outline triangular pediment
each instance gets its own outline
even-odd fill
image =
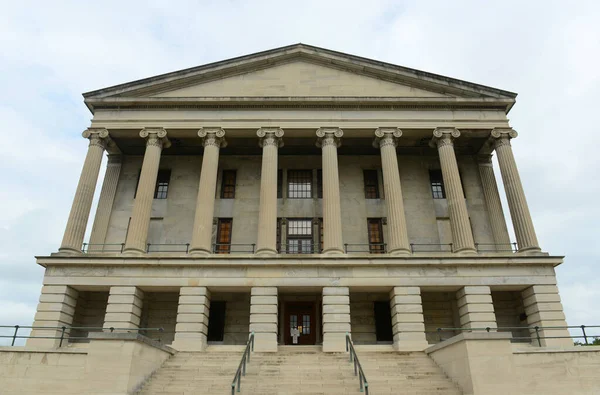
[[[492,105],[504,107],[508,111],[514,102],[516,94],[498,89],[395,65],[302,44],[289,46],[187,69],[86,93],[85,102],[92,111],[98,106],[123,105],[144,105],[160,103],[206,105],[212,103],[222,103],[225,98],[230,103],[250,103],[259,99],[263,101],[283,100],[292,103],[318,99],[322,102],[343,100],[347,103],[377,101],[394,104],[409,103],[423,99],[422,103],[450,104],[465,100],[472,104]]]

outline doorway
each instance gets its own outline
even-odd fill
[[[284,315],[285,328],[284,337],[284,343],[287,345],[316,345],[316,337],[315,302],[288,302],[285,304]],[[292,329],[298,329],[297,335],[298,334],[296,341],[292,335]]]
[[[376,301],[374,304],[375,326],[376,332],[376,342],[392,342],[393,340],[392,322],[391,317],[391,311],[389,302],[385,302]]]
[[[208,330],[207,341],[222,342],[224,339],[225,319],[226,307],[226,301],[213,301],[210,305],[210,310]]]

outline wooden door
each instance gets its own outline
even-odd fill
[[[294,302],[286,303],[285,310],[285,331],[284,336],[286,345],[312,345],[316,344],[316,333],[315,310],[315,303],[310,303],[304,302],[298,303]],[[291,334],[291,329],[298,329],[300,333],[297,344],[293,342],[293,338]]]

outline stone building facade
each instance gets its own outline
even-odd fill
[[[323,351],[344,351],[346,333],[350,333],[356,344],[388,344],[401,351],[420,351],[458,332],[436,328],[504,328],[517,340],[530,337],[530,328],[566,326],[554,269],[563,258],[547,253],[539,245],[511,146],[517,135],[506,118],[517,94],[485,86],[314,47],[298,44],[85,93],[85,102],[94,117],[83,135],[90,143],[59,252],[36,258],[46,270],[34,327],[78,327],[69,333],[74,343],[94,331],[164,327],[164,332],[146,332],[179,351],[203,351],[207,344],[245,344],[250,332],[255,332],[257,351],[277,351],[279,344],[322,344]],[[516,240],[510,240],[491,157],[498,160]],[[104,154],[109,156],[89,242],[83,242]],[[34,329],[27,346],[52,347],[58,345],[57,329]],[[573,345],[565,329],[543,330],[541,344],[550,348]],[[295,341],[290,332],[298,328],[300,335]]]

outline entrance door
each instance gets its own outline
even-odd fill
[[[392,342],[393,340],[392,326],[390,305],[389,302],[374,302],[375,325],[376,327],[376,338],[377,342]]]
[[[222,301],[213,301],[210,305],[210,310],[208,330],[207,341],[223,341],[224,339],[225,316],[226,310],[226,302]]]
[[[294,302],[290,302],[285,305],[285,329],[284,337],[286,345],[316,345],[315,303],[305,302],[298,303]],[[297,339],[297,343],[294,343],[291,333],[291,329],[298,329],[299,335]]]

